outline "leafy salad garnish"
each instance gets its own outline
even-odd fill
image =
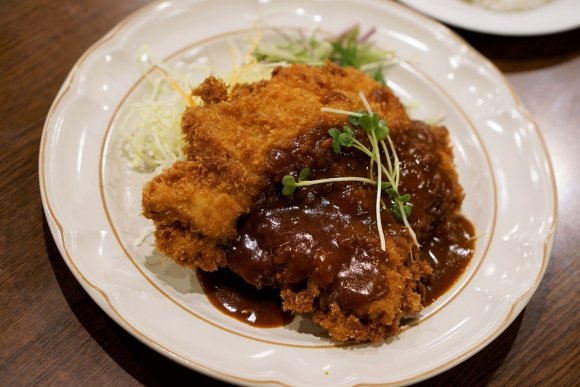
[[[283,42],[276,44],[261,44],[256,47],[254,55],[259,62],[269,63],[273,62],[300,63],[315,66],[322,66],[327,59],[343,67],[353,67],[365,72],[379,82],[386,84],[382,70],[398,62],[394,52],[381,50],[370,43],[370,38],[375,32],[374,28],[361,35],[360,26],[355,25],[336,36],[325,39],[319,38],[319,32],[315,30],[309,38],[301,34],[300,39],[294,39],[280,32]]]

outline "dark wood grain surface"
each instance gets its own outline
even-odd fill
[[[149,349],[116,325],[90,298],[71,274],[57,250],[43,215],[38,185],[38,149],[44,121],[50,105],[65,77],[79,56],[93,43],[127,15],[147,2],[143,0],[59,0],[2,0],[0,4],[0,196],[0,385],[101,385],[222,384],[178,365]],[[539,37],[514,38],[485,35],[458,30],[461,35],[502,69],[540,126],[552,156],[559,190],[559,224],[549,266],[540,287],[523,312],[499,338],[466,362],[423,383],[427,385],[536,385],[565,386],[580,385],[579,264],[580,256],[580,68],[580,30]]]

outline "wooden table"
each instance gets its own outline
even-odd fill
[[[0,3],[0,158],[0,209],[0,385],[59,384],[152,385],[174,383],[192,384],[198,382],[222,384],[180,366],[149,349],[116,325],[89,297],[74,278],[59,254],[45,221],[39,193],[37,169],[39,143],[45,116],[58,89],[77,58],[94,42],[124,17],[148,1],[142,0],[60,0],[5,0]],[[541,127],[552,156],[559,188],[559,223],[550,263],[541,286],[524,311],[499,338],[466,362],[428,381],[427,385],[475,384],[510,385],[578,385],[580,381],[580,315],[578,311],[580,240],[580,53],[580,29],[570,32],[548,36],[524,38],[497,37],[459,31],[471,44],[488,56],[503,70]]]

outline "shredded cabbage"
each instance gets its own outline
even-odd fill
[[[151,173],[157,173],[176,161],[184,158],[183,150],[184,144],[180,123],[181,113],[186,109],[186,102],[171,87],[172,81],[181,84],[187,84],[189,80],[183,75],[157,64],[152,63],[147,47],[140,51],[139,60],[145,81],[149,90],[149,95],[145,98],[128,106],[128,110],[121,124],[124,136],[123,147],[123,154],[129,161],[130,168],[138,172]]]
[[[211,73],[211,68],[207,66],[200,66],[196,69],[189,68],[187,72],[177,70],[165,65],[153,61],[146,47],[140,50],[139,62],[149,93],[147,97],[128,106],[128,110],[120,126],[124,137],[122,147],[123,156],[129,161],[129,167],[135,171],[145,173],[157,174],[171,165],[176,161],[184,159],[184,140],[181,128],[181,117],[187,106],[204,105],[200,98],[189,95],[197,83],[194,78],[203,79]],[[226,74],[222,77],[231,87],[239,83],[253,83],[270,77],[273,68],[284,63],[260,63],[250,59],[243,62],[240,66],[235,65],[230,73]]]
[[[123,147],[123,153],[130,161],[130,168],[140,172],[154,172],[167,166],[178,160],[183,159],[183,141],[180,124],[180,116],[185,107],[185,103],[181,100],[168,103],[152,99],[132,105],[126,117],[126,122],[136,117],[137,122],[126,135]]]
[[[138,59],[149,93],[147,97],[130,105],[120,126],[124,136],[122,147],[122,154],[129,162],[129,166],[132,170],[143,173],[157,174],[171,165],[176,161],[184,159],[184,140],[181,128],[181,115],[188,106],[200,106],[204,104],[200,98],[191,96],[191,91],[201,79],[205,79],[212,71],[211,67],[204,65],[192,65],[184,70],[177,70],[161,63],[154,62],[146,46],[140,50]],[[311,65],[322,65],[325,60],[331,60],[343,66],[353,66],[366,72],[380,82],[385,83],[383,76],[383,68],[397,64],[397,59],[393,52],[379,50],[368,43],[368,39],[374,32],[374,28],[360,37],[358,26],[354,26],[330,40],[318,39],[315,32],[308,39],[301,35],[301,39],[292,39],[282,34],[285,43],[269,45],[262,43],[260,31],[250,38],[244,54],[230,41],[233,67],[230,72],[221,76],[231,88],[240,83],[252,83],[269,78],[273,69],[278,66],[287,66],[291,63],[303,63]]]

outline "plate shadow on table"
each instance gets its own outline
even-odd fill
[[[85,291],[73,275],[61,256],[56,246],[46,220],[43,215],[43,229],[45,245],[49,260],[56,279],[65,299],[76,318],[93,339],[107,354],[116,363],[140,383],[149,386],[174,385],[190,385],[198,383],[204,386],[229,386],[227,384],[193,371],[170,360],[151,349],[128,333],[111,319],[92,299]]]
[[[525,309],[504,332],[486,347],[464,362],[430,379],[415,385],[419,387],[436,386],[487,386],[510,352],[516,339],[525,314]]]
[[[474,32],[455,27],[450,27],[481,53],[492,61],[504,73],[535,70],[555,65],[566,61],[580,54],[580,28],[553,34],[534,36],[503,36]]]

